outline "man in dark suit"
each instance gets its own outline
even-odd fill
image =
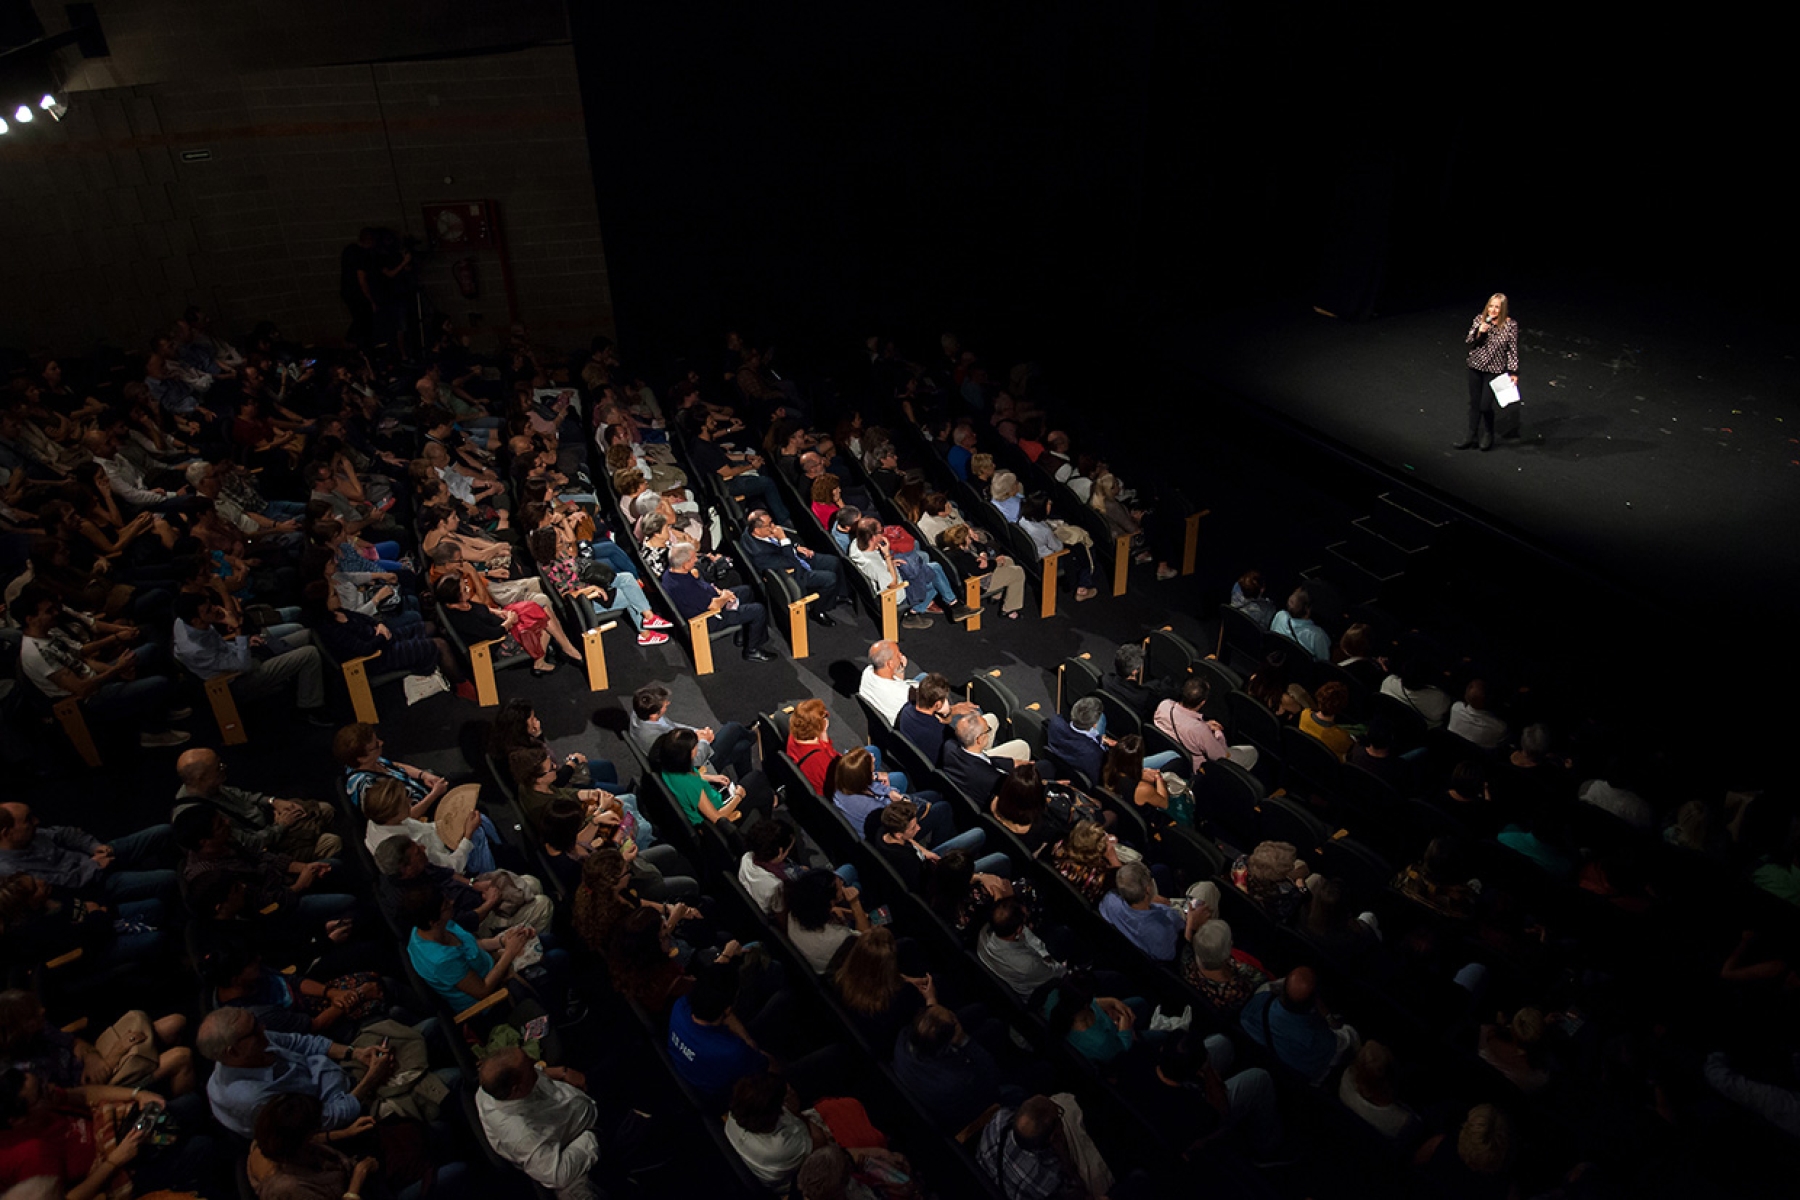
[[[755,509],[747,516],[748,530],[744,545],[750,567],[757,571],[792,572],[802,594],[817,592],[819,599],[809,613],[816,623],[828,627],[837,624],[827,611],[848,599],[838,559],[817,555],[812,550],[795,545],[765,509]]]
[[[1081,774],[1089,785],[1097,784],[1101,777],[1107,746],[1112,743],[1102,735],[1104,708],[1098,696],[1090,695],[1074,702],[1067,718],[1059,714],[1052,716],[1046,724],[1045,751],[1063,765]]]
[[[748,589],[722,590],[698,577],[696,552],[689,543],[677,543],[670,547],[668,569],[662,577],[663,587],[685,621],[703,613],[718,612],[721,623],[728,626],[743,625],[744,659],[756,662],[772,662],[772,656],[762,649],[769,637],[767,613],[763,605],[745,598]]]
[[[966,796],[985,809],[997,793],[1001,780],[1023,761],[987,753],[993,735],[979,712],[969,711],[958,717],[954,723],[955,744],[945,745],[941,766],[944,776]]]

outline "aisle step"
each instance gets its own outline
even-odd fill
[[[1379,501],[1435,529],[1440,529],[1456,520],[1454,512],[1440,503],[1416,492],[1400,492],[1390,491],[1379,494]]]
[[[1409,555],[1419,552],[1430,545],[1434,534],[1439,527],[1431,525],[1413,514],[1384,504],[1368,515],[1353,520],[1352,524],[1373,536]]]

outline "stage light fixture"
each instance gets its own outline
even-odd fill
[[[25,124],[33,121],[33,112],[29,106],[21,104],[14,113],[14,120],[21,124]]]
[[[60,121],[68,110],[66,105],[58,102],[53,95],[46,93],[39,102],[39,108],[50,115],[53,120]]]
[[[3,135],[9,131],[10,127],[4,118],[0,118],[0,135]]]

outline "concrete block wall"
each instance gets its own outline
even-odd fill
[[[447,60],[294,68],[75,93],[61,125],[39,123],[0,139],[0,342],[26,349],[81,354],[101,344],[136,349],[190,303],[208,308],[229,334],[270,318],[290,337],[329,343],[341,340],[348,319],[338,299],[338,254],[365,224],[424,238],[422,203],[482,199],[496,201],[515,284],[517,315],[541,340],[571,346],[613,323],[573,53],[566,44]],[[467,301],[453,287],[449,254],[420,257],[425,298],[463,325],[474,315],[486,329],[503,330],[511,317],[498,252],[475,252],[482,294]],[[182,151],[211,151],[207,161],[183,162]]]

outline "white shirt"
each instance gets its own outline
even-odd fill
[[[80,656],[79,648],[71,638],[57,630],[52,630],[50,637],[42,639],[25,636],[20,645],[19,666],[27,678],[44,695],[53,699],[62,699],[72,694],[53,683],[51,677],[66,668],[82,679],[92,678],[97,671]]]
[[[1485,710],[1474,709],[1461,700],[1451,704],[1446,727],[1449,732],[1485,749],[1494,749],[1506,739],[1507,725],[1505,721]]]
[[[829,969],[832,961],[842,945],[858,936],[858,931],[849,927],[829,922],[818,930],[808,930],[795,923],[789,924],[789,938],[815,972],[822,975]]]
[[[596,1102],[574,1086],[539,1074],[532,1092],[520,1100],[497,1101],[484,1090],[476,1091],[476,1106],[484,1134],[497,1155],[522,1169],[533,1181],[554,1191],[580,1183],[599,1160],[599,1143],[592,1129],[596,1114]]]
[[[1405,688],[1398,675],[1390,675],[1381,683],[1380,692],[1405,702],[1423,717],[1428,727],[1435,728],[1442,726],[1450,707],[1450,700],[1447,693],[1431,685],[1413,692]]]
[[[875,548],[861,548],[852,543],[848,556],[853,564],[878,594],[896,586],[896,569],[890,567],[887,559]]]
[[[1348,1108],[1382,1135],[1391,1139],[1398,1138],[1417,1120],[1411,1109],[1401,1104],[1377,1105],[1363,1097],[1356,1089],[1352,1072],[1345,1071],[1340,1082],[1339,1099]]]
[[[470,478],[452,466],[436,469],[436,473],[454,498],[464,503],[473,505],[475,501],[474,488]]]
[[[122,454],[107,458],[94,458],[108,478],[112,491],[120,498],[137,505],[147,505],[159,503],[168,498],[168,493],[162,489],[148,487],[140,469]]]
[[[774,1188],[785,1188],[792,1180],[801,1165],[812,1152],[812,1141],[806,1120],[784,1110],[781,1114],[775,1129],[767,1133],[759,1134],[747,1132],[731,1118],[726,1120],[725,1133],[728,1141],[753,1174],[760,1180]]]
[[[908,703],[912,686],[911,681],[904,678],[888,679],[878,675],[872,664],[864,667],[858,693],[870,702],[891,724],[895,721],[902,707]]]
[[[738,873],[738,880],[765,916],[772,916],[784,911],[783,884],[779,877],[755,864],[751,853],[747,852],[741,858]]]
[[[1601,809],[1641,830],[1653,830],[1656,826],[1655,811],[1648,802],[1635,793],[1615,786],[1603,779],[1594,779],[1583,783],[1578,790],[1578,798],[1583,802]]]
[[[393,837],[407,837],[424,849],[430,862],[434,865],[447,867],[461,874],[474,845],[467,837],[453,850],[449,849],[436,831],[435,825],[406,816],[397,825],[382,825],[370,820],[367,825],[365,839],[366,845],[372,856],[379,845]]]

